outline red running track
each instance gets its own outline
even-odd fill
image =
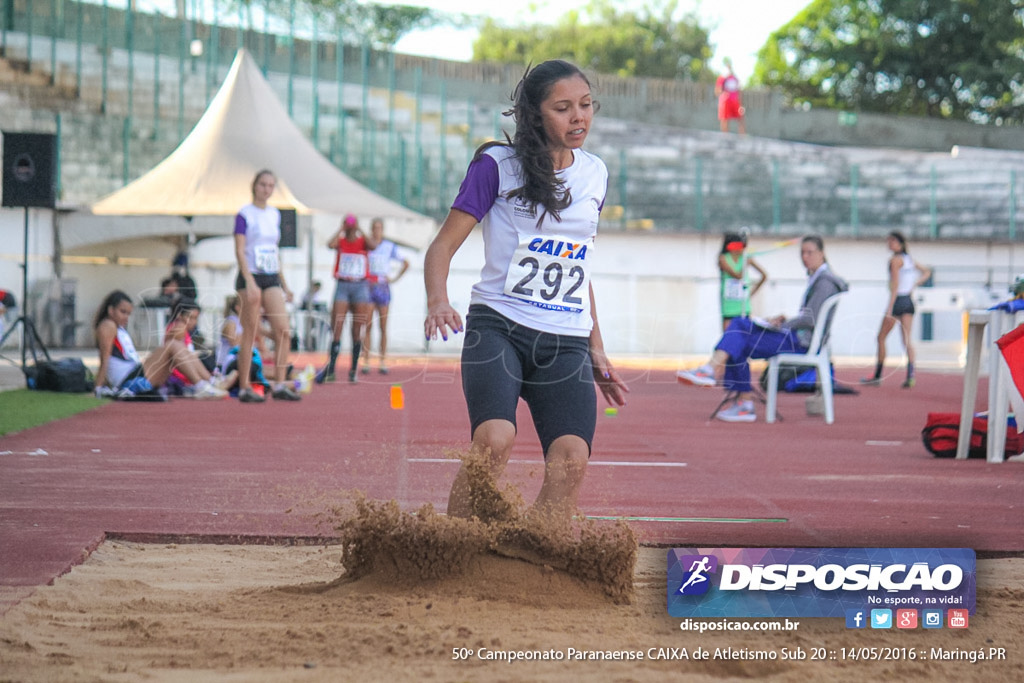
[[[356,386],[344,382],[318,387],[300,403],[240,404],[236,401],[196,402],[180,398],[165,404],[111,403],[87,413],[0,439],[0,613],[85,558],[107,535],[248,542],[293,537],[331,537],[333,529],[316,518],[355,488],[377,499],[396,499],[409,510],[429,501],[442,510],[458,463],[445,456],[467,445],[468,425],[456,363],[423,360],[400,363],[389,376],[365,375]],[[600,412],[592,460],[581,495],[581,509],[590,516],[632,516],[643,543],[712,547],[793,546],[970,547],[983,552],[1024,550],[1024,468],[1021,463],[938,460],[925,451],[918,436],[929,411],[958,412],[962,383],[960,374],[921,373],[914,390],[900,390],[898,381],[836,398],[836,424],[805,415],[803,394],[780,396],[781,423],[729,424],[707,420],[721,392],[678,385],[671,371],[625,370],[631,391],[628,405],[612,417]],[[520,407],[520,435],[506,475],[530,501],[539,489],[543,465],[527,409]],[[402,383],[406,408],[390,409],[390,384]],[[839,370],[839,380],[855,382],[856,370]]]

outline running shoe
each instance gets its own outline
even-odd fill
[[[205,382],[193,392],[192,397],[197,400],[213,400],[222,399],[228,396],[228,392],[215,386],[210,382]]]
[[[285,386],[281,386],[273,390],[272,395],[273,399],[277,400],[292,401],[297,401],[301,400],[301,396],[293,390]]]
[[[316,384],[322,384],[326,382],[335,382],[335,375],[333,371],[326,366],[318,372],[315,377],[314,380]]]
[[[693,370],[681,370],[677,372],[677,380],[681,383],[703,387],[712,387],[717,384],[712,367],[708,363]]]
[[[356,373],[355,370],[351,370],[348,375],[348,379],[349,383],[356,383],[358,382],[358,378]]]
[[[381,365],[378,370],[380,375],[385,375],[389,374],[389,368],[385,365]]]
[[[239,390],[238,396],[238,400],[243,403],[261,403],[265,401],[265,397],[260,395],[250,388]]]
[[[901,386],[902,388],[907,389],[914,387],[915,383],[915,377],[908,377]]]
[[[727,422],[753,422],[757,419],[752,400],[734,402],[731,406],[718,412],[715,418]]]
[[[371,370],[369,366],[365,364],[361,367],[361,370],[362,374],[369,374]]]
[[[873,377],[869,378],[860,378],[860,383],[866,386],[881,386],[882,382],[881,378],[877,377]]]
[[[225,391],[229,391],[237,383],[237,370],[233,370],[226,375],[214,377],[212,381],[216,387]]]

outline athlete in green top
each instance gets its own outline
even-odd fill
[[[732,318],[750,316],[750,299],[767,280],[767,273],[752,257],[746,254],[746,235],[738,233],[726,233],[718,261],[720,273],[720,298],[723,330],[727,328]],[[751,287],[747,267],[749,266],[758,272],[760,276],[757,282]]]

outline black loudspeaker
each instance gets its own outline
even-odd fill
[[[280,227],[280,234],[281,232],[279,247],[297,247],[297,213],[295,209],[280,209],[281,218]]]
[[[57,139],[55,134],[23,133],[12,133],[4,132],[3,138],[2,207],[31,207],[54,208],[56,199]]]

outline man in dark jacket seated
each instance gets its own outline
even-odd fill
[[[798,316],[788,319],[781,315],[765,320],[742,317],[733,319],[718,343],[709,362],[694,370],[679,371],[676,376],[680,382],[697,386],[709,386],[721,385],[737,394],[736,400],[729,406],[717,412],[716,418],[729,422],[752,422],[756,420],[752,396],[749,362],[750,358],[766,359],[782,353],[803,353],[807,351],[820,309],[826,300],[838,293],[848,291],[847,283],[831,271],[825,257],[823,242],[819,236],[810,235],[803,238],[801,245],[801,259],[810,276]]]

